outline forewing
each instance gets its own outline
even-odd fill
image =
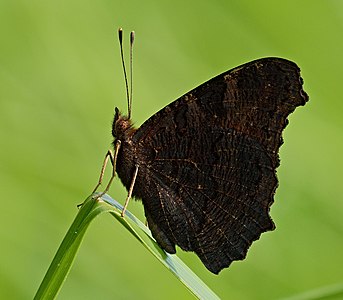
[[[281,133],[288,121],[287,117],[297,106],[305,104],[308,98],[303,90],[299,70],[295,64],[286,60],[275,58],[268,58],[254,61],[224,73],[203,84],[172,103],[154,115],[140,127],[132,138],[144,160],[139,161],[140,171],[136,184],[141,192],[135,195],[142,198],[148,222],[154,236],[162,247],[171,253],[175,252],[175,244],[188,251],[195,251],[208,269],[215,274],[235,260],[243,259],[251,243],[259,237],[261,233],[273,229],[274,225],[269,215],[269,210],[277,184],[276,169],[279,164],[277,151],[282,143]]]

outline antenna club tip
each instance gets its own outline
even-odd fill
[[[135,32],[133,31],[131,31],[130,36],[130,40],[131,44],[133,44],[135,36]]]
[[[119,41],[122,41],[123,31],[124,30],[120,27],[119,26],[118,31]]]

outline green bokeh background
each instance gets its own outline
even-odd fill
[[[296,1],[252,1],[244,0],[186,1],[112,1],[108,0],[88,1],[0,0],[0,181],[1,187],[0,240],[0,299],[28,299],[33,297],[63,237],[77,212],[76,205],[84,200],[96,183],[103,158],[111,142],[110,126],[115,105],[126,111],[126,101],[116,31],[122,25],[127,35],[131,29],[136,31],[134,63],[134,89],[133,118],[138,126],[151,115],[187,91],[217,74],[251,60],[266,56],[278,56],[294,60],[301,68],[310,102],[292,115],[284,135],[285,143],[281,149],[281,165],[278,171],[280,183],[271,213],[277,226],[277,231],[264,234],[251,248],[245,261],[237,262],[217,276],[210,274],[194,254],[178,251],[180,257],[223,299],[276,299],[343,282],[343,242],[342,139],[343,1]],[[193,299],[192,294],[110,216],[103,215],[91,226],[70,274],[58,299]],[[117,180],[109,193],[123,203],[126,192]],[[141,203],[132,201],[128,208],[143,219]]]

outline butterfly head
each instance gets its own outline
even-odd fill
[[[135,130],[133,127],[132,121],[126,116],[121,115],[121,114],[118,108],[116,106],[115,111],[115,113],[112,125],[112,134],[115,140],[119,140],[123,141],[128,139],[131,137]]]

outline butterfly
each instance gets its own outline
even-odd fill
[[[176,245],[186,251],[194,251],[208,270],[216,274],[236,260],[244,259],[253,241],[258,240],[263,232],[273,230],[275,226],[269,214],[278,182],[275,169],[279,166],[278,151],[282,143],[282,132],[288,123],[287,117],[299,106],[305,105],[308,100],[308,96],[302,87],[303,81],[300,75],[300,70],[295,63],[282,58],[268,57],[249,62],[219,75],[195,88],[162,109],[147,120],[138,129],[133,126],[130,116],[124,116],[116,107],[112,128],[114,154],[109,156],[114,166],[113,176],[117,174],[128,191],[128,196],[123,213],[131,196],[142,200],[148,225],[159,246],[169,253],[176,253]]]

